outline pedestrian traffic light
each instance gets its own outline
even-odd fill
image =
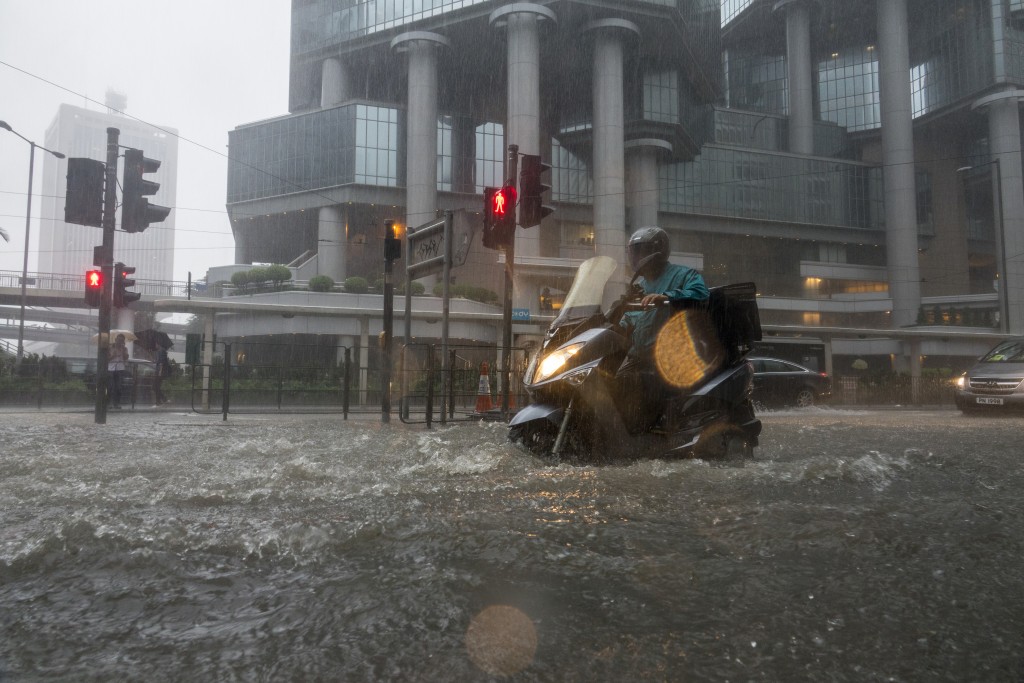
[[[519,223],[524,229],[539,225],[543,218],[552,213],[554,209],[543,204],[543,194],[550,189],[549,185],[543,184],[541,178],[542,174],[551,169],[550,165],[543,163],[539,155],[525,155],[521,156],[520,184]]]
[[[103,278],[101,270],[96,269],[86,271],[85,276],[85,301],[90,307],[97,308],[100,306],[102,300]]]
[[[103,212],[104,186],[106,167],[103,162],[85,158],[68,158],[64,222],[102,228]]]
[[[156,172],[161,165],[160,161],[144,157],[143,151],[135,149],[125,150],[125,163],[123,189],[121,227],[125,232],[134,233],[143,231],[152,223],[160,222],[166,219],[171,209],[150,203],[147,196],[156,194],[160,187],[158,183],[145,179],[143,175]]]
[[[115,308],[123,308],[141,298],[141,294],[136,292],[127,291],[129,287],[133,287],[136,283],[135,279],[130,279],[128,276],[136,272],[136,268],[124,265],[123,263],[114,263],[114,279],[113,304]]]
[[[516,192],[515,187],[509,184],[499,188],[487,187],[484,192],[485,205],[484,210],[484,218],[483,245],[488,248],[495,249],[501,249],[511,245],[514,239],[515,231],[515,212]]]

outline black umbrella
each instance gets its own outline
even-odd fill
[[[168,334],[154,329],[147,329],[135,333],[137,339],[136,343],[140,344],[144,348],[148,350],[155,350],[158,346],[167,349],[174,346]]]

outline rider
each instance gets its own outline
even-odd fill
[[[641,302],[646,310],[626,313],[620,324],[631,331],[632,345],[617,373],[616,381],[620,388],[620,405],[630,433],[642,432],[651,427],[658,416],[665,394],[665,384],[660,378],[654,363],[653,350],[658,332],[671,315],[672,308],[663,304],[687,299],[701,301],[709,299],[709,292],[700,273],[685,266],[669,263],[670,244],[668,234],[660,227],[651,226],[638,229],[629,239],[627,249],[630,267],[641,276],[638,282],[644,294]]]

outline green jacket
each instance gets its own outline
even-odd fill
[[[656,278],[652,280],[642,277],[638,281],[645,294],[662,294],[668,297],[670,301],[679,301],[687,299],[701,301],[709,299],[709,292],[703,279],[699,272],[685,266],[668,263]],[[660,306],[646,310],[627,313],[622,320],[624,324],[632,327],[632,347],[628,354],[640,358],[649,358],[659,330],[673,313],[671,307]]]

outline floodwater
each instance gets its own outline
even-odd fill
[[[505,442],[500,424],[464,424],[435,429],[326,417],[233,417],[226,423],[190,414],[110,415],[108,425],[93,425],[91,415],[0,414],[0,681],[484,681],[1024,681],[1024,599],[1020,419],[966,419],[951,411],[849,412],[813,409],[766,414],[763,444],[751,462],[727,464],[660,460],[602,468],[549,467]]]

